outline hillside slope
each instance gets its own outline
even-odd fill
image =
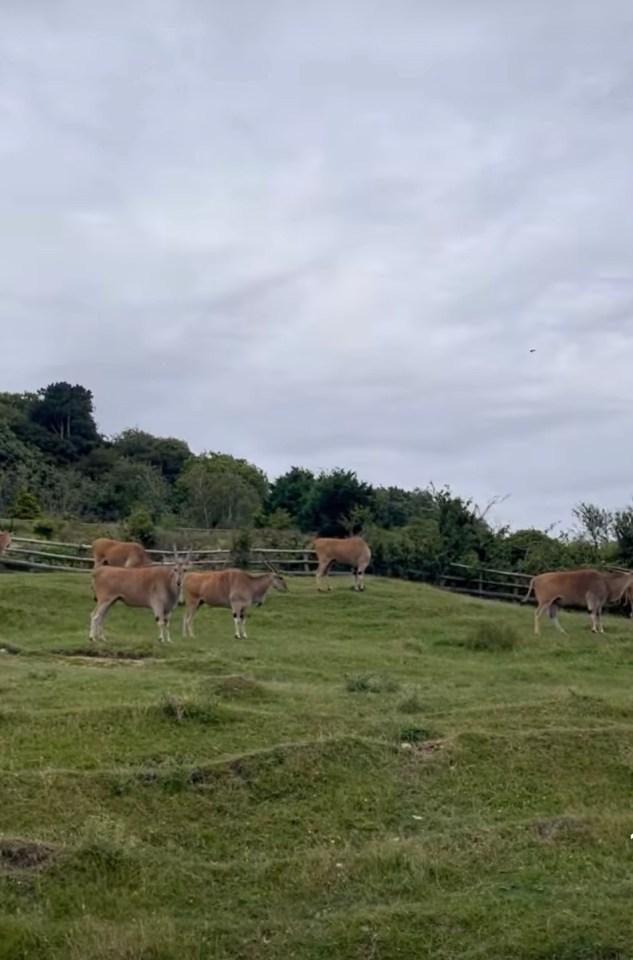
[[[0,577],[0,646],[10,651],[0,656],[0,960],[188,960],[242,958],[373,960],[426,958],[616,960],[633,957],[631,803],[633,780],[633,625],[626,619],[605,617],[605,636],[591,636],[585,615],[561,614],[569,636],[559,635],[545,622],[541,639],[532,636],[532,610],[464,599],[425,586],[369,579],[366,594],[357,596],[340,577],[331,595],[317,595],[313,581],[291,580],[288,595],[272,595],[250,616],[247,642],[234,641],[229,611],[202,609],[195,620],[196,639],[180,638],[181,607],[174,613],[171,648],[155,644],[152,614],[115,607],[106,619],[107,657],[95,658],[86,638],[92,602],[88,575],[6,575]],[[480,646],[496,640],[489,623],[503,623],[511,650],[469,648],[478,628]]]

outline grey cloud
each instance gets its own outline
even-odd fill
[[[130,424],[186,438],[194,449],[224,449],[255,460],[274,475],[292,464],[349,466],[375,483],[443,484],[486,502],[494,493],[512,493],[498,515],[517,524],[567,521],[574,501],[592,498],[613,507],[631,497],[626,443],[633,389],[630,372],[633,335],[633,227],[627,213],[633,198],[630,43],[633,9],[623,0],[512,4],[489,0],[440,6],[426,2],[291,4],[207,4],[197,0],[101,5],[31,2],[5,5],[0,16],[0,292],[5,340],[1,366],[5,389],[32,389],[60,376],[93,388],[101,427],[111,434]]]

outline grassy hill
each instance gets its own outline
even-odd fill
[[[249,641],[233,641],[230,612],[202,609],[195,620],[196,640],[180,638],[181,608],[173,616],[171,648],[155,644],[151,613],[115,607],[106,619],[107,657],[95,658],[86,640],[92,601],[88,575],[6,575],[0,583],[0,783],[0,959],[23,960],[256,960],[381,960],[430,958],[480,960],[622,960],[633,956],[633,689],[633,625],[622,618],[607,618],[604,637],[591,636],[585,615],[561,615],[570,635],[562,637],[546,622],[540,640],[532,636],[532,610],[459,598],[424,586],[369,579],[366,595],[355,596],[341,577],[331,595],[318,595],[313,581],[291,580],[288,595],[273,594],[248,620]]]

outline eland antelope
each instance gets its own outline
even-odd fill
[[[271,588],[287,593],[288,588],[283,576],[271,567],[270,572],[262,574],[251,574],[237,568],[207,572],[190,572],[185,577],[182,591],[186,606],[183,622],[183,635],[194,637],[192,622],[197,609],[204,604],[211,606],[228,608],[232,610],[235,628],[235,639],[247,639],[245,628],[246,610],[249,606],[258,606],[262,604],[266,593]]]
[[[9,531],[0,532],[0,556],[6,551],[10,544],[12,539],[12,535]]]
[[[103,623],[108,610],[119,600],[129,607],[149,608],[153,611],[159,631],[159,642],[171,643],[169,632],[169,623],[171,612],[178,601],[183,580],[191,561],[191,550],[184,558],[180,558],[174,548],[174,558],[171,564],[157,564],[150,567],[133,568],[102,566],[94,570],[92,576],[93,592],[97,605],[91,616],[90,631],[90,640],[106,640],[103,631]]]
[[[364,591],[364,574],[371,561],[371,550],[365,540],[358,536],[347,538],[317,538],[312,541],[317,557],[318,565],[316,573],[317,589],[321,590],[320,583],[325,578],[328,591],[332,589],[328,577],[328,573],[331,566],[335,561],[342,565],[351,566],[354,574],[354,590]]]
[[[539,621],[544,612],[548,612],[555,625],[561,632],[565,632],[558,619],[558,606],[586,606],[590,616],[593,632],[604,632],[602,624],[602,609],[605,603],[619,601],[633,582],[633,573],[607,573],[591,569],[546,572],[532,578],[527,593],[521,602],[525,603],[533,591],[537,604],[534,619],[534,634],[540,635]]]
[[[143,546],[139,543],[131,541],[122,541],[105,538],[99,538],[94,541],[92,546],[93,552],[94,569],[104,566],[132,568],[151,566],[154,562]]]

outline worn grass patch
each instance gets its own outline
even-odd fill
[[[53,845],[21,839],[0,838],[0,867],[10,871],[17,870],[30,870],[38,868],[50,862],[56,854],[56,849]]]
[[[483,621],[474,626],[466,637],[465,646],[470,650],[496,652],[513,650],[519,643],[521,638],[519,633],[515,627],[507,623],[495,621]]]
[[[591,637],[583,614],[566,613],[564,637],[544,625],[542,637],[533,637],[531,610],[463,598],[422,586],[370,579],[363,597],[340,585],[329,595],[318,595],[312,581],[293,580],[288,596],[274,595],[258,610],[256,639],[238,642],[227,636],[225,611],[208,609],[200,639],[180,637],[181,608],[174,612],[173,645],[158,645],[152,617],[120,606],[108,618],[112,642],[86,645],[92,599],[88,579],[80,576],[7,574],[2,579],[0,646],[17,650],[0,658],[0,960],[321,960],[325,955],[347,960],[633,960],[631,804],[633,777],[633,623],[606,616],[604,636]]]
[[[393,693],[399,690],[399,683],[392,679],[370,674],[362,674],[348,677],[347,676],[345,686],[347,691],[353,693],[370,693],[374,694],[387,693]]]

